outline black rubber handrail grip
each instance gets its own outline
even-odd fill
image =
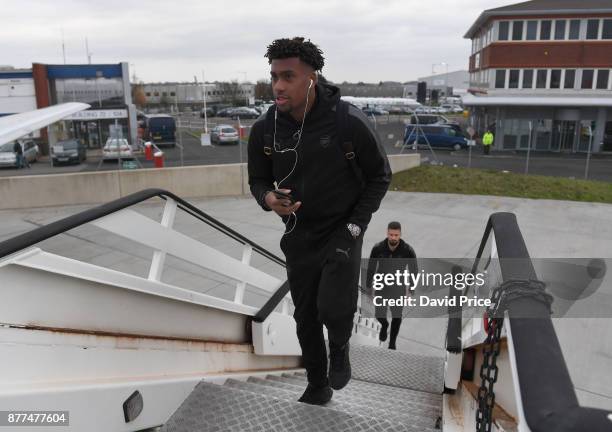
[[[605,432],[612,430],[612,422],[605,410],[583,407],[579,405],[561,348],[546,304],[529,297],[525,297],[509,303],[508,308],[509,324],[511,330],[522,401],[527,424],[532,432]],[[537,277],[514,213],[494,213],[489,220],[472,270],[475,271],[491,232],[495,234],[495,240],[503,279],[536,279]],[[535,318],[519,318],[529,316]]]
[[[157,196],[163,199],[170,198],[176,201],[179,207],[214,228],[241,243],[250,245],[255,251],[281,266],[286,266],[285,261],[245,237],[181,198],[172,193],[162,189],[145,189],[110,202],[78,213],[6,240],[0,243],[0,259],[34,245],[47,239],[83,225]]]
[[[460,290],[457,289],[453,286],[449,286],[449,298],[456,298],[456,305],[448,307],[449,318],[448,320],[446,340],[446,349],[449,353],[458,354],[462,352],[461,334],[462,330],[462,319],[461,315],[462,311],[462,307],[458,300]],[[453,266],[452,271],[453,275],[457,274],[462,272],[462,268],[459,266]]]

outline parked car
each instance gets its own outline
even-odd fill
[[[239,136],[238,132],[235,128],[230,125],[219,125],[211,129],[211,143],[216,144],[227,144],[232,143],[237,144],[239,141]]]
[[[127,140],[128,139],[114,138],[109,138],[106,142],[103,148],[102,154],[103,156],[103,160],[128,159],[133,159],[134,157],[133,152]]]
[[[51,147],[52,165],[53,167],[62,163],[76,163],[78,164],[86,160],[86,146],[78,139],[71,139],[59,141]]]
[[[234,119],[240,118],[243,119],[254,119],[259,118],[260,114],[257,110],[247,107],[240,107],[233,109],[231,112],[231,118]]]
[[[463,112],[463,108],[461,106],[452,104],[443,104],[439,107],[443,110],[444,113],[461,113]]]
[[[206,117],[209,118],[214,116],[215,114],[215,112],[213,108],[211,107],[207,107],[206,109]],[[205,117],[204,112],[205,111],[203,108],[200,112],[200,117],[203,118]]]
[[[216,112],[216,117],[231,117],[231,114],[234,109],[235,108],[228,107],[230,108],[223,108]]]
[[[11,167],[17,167],[17,161],[14,149],[15,141],[14,141],[3,144],[0,148],[0,166]],[[39,147],[31,140],[16,140],[21,145],[24,156],[30,164],[37,161],[39,154]]]
[[[417,113],[417,115],[412,115],[410,119],[410,124],[419,124],[423,125],[432,124],[442,124],[449,123],[449,119],[442,115],[434,114],[423,114]]]
[[[389,113],[388,111],[383,109],[379,107],[364,107],[362,110],[365,114],[369,116],[373,115],[377,116],[384,115],[388,115]]]
[[[404,145],[410,145],[414,144],[418,134],[418,140],[417,144],[422,144],[427,145],[427,142],[433,147],[451,148],[455,150],[466,149],[468,144],[468,140],[459,126],[452,124],[430,124],[417,127],[416,125],[410,124],[406,126],[404,138]]]

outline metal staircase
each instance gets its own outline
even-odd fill
[[[324,406],[314,406],[296,402],[307,386],[305,374],[301,372],[267,376],[263,378],[252,376],[244,380],[228,379],[222,385],[201,381],[161,430],[168,432],[217,431],[413,431],[425,432],[439,430],[442,413],[442,395],[444,376],[444,359],[417,355],[373,347],[356,345],[351,347],[351,361],[353,369],[353,378],[345,388],[335,392],[331,402]]]
[[[301,352],[296,336],[292,304],[283,260],[189,203],[165,190],[149,189],[76,214],[0,242],[0,401],[4,411],[69,410],[71,430],[135,432],[160,428],[165,431],[469,431],[596,432],[612,430],[612,412],[580,406],[547,307],[530,296],[517,297],[504,308],[502,333],[488,344],[480,309],[450,308],[444,359],[388,350],[378,346],[379,323],[358,308],[350,344],[353,380],[324,407],[296,402],[306,387],[306,377],[298,371]],[[538,280],[514,214],[496,213],[489,218],[471,273],[490,271],[492,290],[502,283]],[[87,262],[94,252],[112,255],[134,253],[146,267],[138,272],[130,266]],[[71,256],[73,243],[87,248],[82,260]],[[490,375],[496,387],[485,390],[484,378]],[[47,239],[62,243],[63,256]],[[200,236],[204,227],[212,232],[208,238]],[[459,294],[450,286],[449,298]],[[496,360],[486,364],[485,355]]]

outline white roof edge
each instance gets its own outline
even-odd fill
[[[612,97],[535,97],[513,96],[483,96],[465,95],[462,100],[464,105],[471,106],[537,106],[560,107],[612,107]]]
[[[507,11],[502,11],[486,10],[481,13],[463,37],[465,39],[470,39],[475,32],[488,18],[497,17],[520,15],[555,15],[578,14],[589,14],[612,13],[612,8],[608,8],[604,9],[569,9],[547,10],[531,10],[523,11],[519,10]]]

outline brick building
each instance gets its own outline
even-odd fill
[[[587,152],[592,141],[592,152],[612,150],[612,0],[534,0],[483,11],[464,36],[472,41],[472,53],[469,60],[470,94],[464,97],[464,104],[471,109],[474,124],[481,134],[486,127],[494,128],[496,133],[495,148],[499,150],[514,150],[527,149],[530,142],[532,150],[571,152]]]

